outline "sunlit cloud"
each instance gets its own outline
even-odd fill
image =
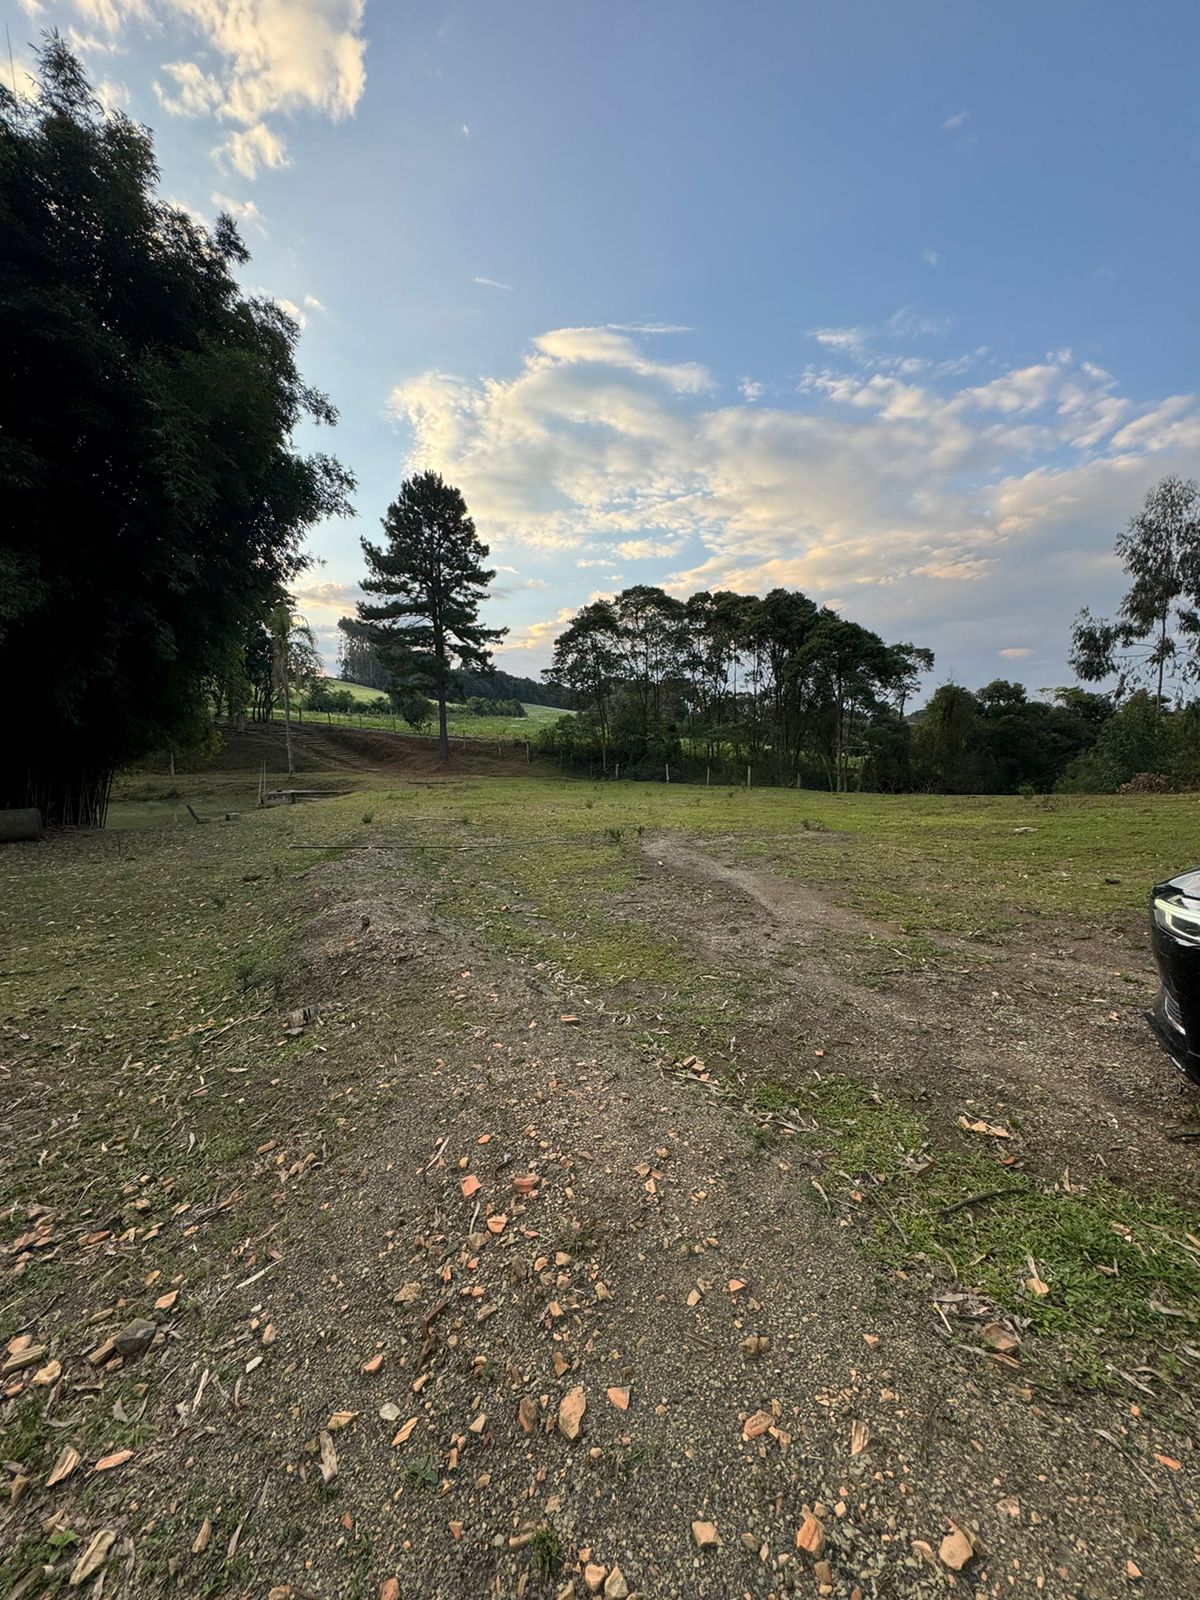
[[[906,309],[875,329],[821,330],[854,336],[825,341],[829,366],[808,370],[792,406],[720,402],[710,373],[695,363],[666,361],[652,341],[605,327],[559,328],[535,336],[515,376],[475,380],[431,371],[395,388],[390,407],[408,435],[408,466],[434,466],[462,488],[481,532],[497,549],[571,550],[577,568],[596,568],[615,584],[614,558],[652,563],[650,578],[680,594],[716,586],[760,593],[775,585],[798,586],[827,603],[844,602],[863,620],[904,637],[980,634],[980,644],[998,653],[1038,615],[1057,628],[1084,602],[1108,594],[1113,578],[1102,553],[1152,481],[1176,463],[1192,467],[1200,447],[1200,402],[1186,394],[1145,403],[1123,393],[1114,375],[1063,350],[1006,370],[992,359],[981,377],[982,351],[936,359],[913,351],[949,335],[947,322]],[[531,649],[542,636],[526,628],[519,635]],[[1100,593],[1081,592],[1094,574]]]

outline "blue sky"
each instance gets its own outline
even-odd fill
[[[1080,604],[1111,610],[1121,592],[1111,539],[1161,474],[1200,474],[1197,311],[1200,9],[1192,0],[982,0],[789,0],[518,0],[433,4],[365,0],[9,0],[17,79],[42,27],[68,32],[105,97],[155,129],[164,193],[206,217],[232,208],[254,257],[245,278],[302,317],[301,366],[342,412],[332,446],[359,478],[357,521],[318,530],[299,602],[326,642],[356,596],[360,550],[408,469],[431,464],[461,486],[500,573],[489,619],[512,629],[499,665],[537,672],[565,615],[594,595],[640,581],[673,589],[798,587],[885,634],[935,648],[935,681],[1020,677],[1034,688],[1065,682],[1069,624]]]

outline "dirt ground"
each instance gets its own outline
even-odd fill
[[[1024,930],[1002,945],[937,940],[952,955],[961,951],[971,962],[956,970],[952,962],[915,977],[892,973],[886,990],[865,988],[846,976],[846,944],[867,937],[885,945],[895,929],[847,910],[800,880],[738,862],[737,840],[694,842],[677,835],[650,838],[644,848],[661,881],[646,894],[717,956],[742,960],[767,946],[790,953],[799,967],[769,1031],[754,1044],[764,1071],[786,1054],[780,1042],[822,1042],[829,1071],[846,1064],[927,1103],[929,1115],[951,1124],[965,1103],[985,1108],[993,1122],[1018,1114],[1031,1160],[1048,1176],[1071,1171],[1081,1178],[1103,1174],[1133,1190],[1154,1186],[1200,1201],[1200,1147],[1195,1117],[1200,1091],[1171,1070],[1145,1024],[1146,997],[1156,985],[1141,928],[1119,938],[1080,928]],[[833,1017],[840,1039],[829,1035]]]
[[[447,909],[445,876],[418,872],[368,810],[356,849],[280,871],[225,869],[247,909],[285,893],[307,909],[267,1003],[235,1027],[215,1014],[167,1091],[179,1146],[127,1184],[106,1238],[92,1236],[104,1185],[50,1213],[35,1202],[47,1107],[70,1080],[48,1045],[55,1017],[6,1015],[0,1078],[15,1176],[0,1327],[8,1346],[3,1440],[10,1506],[0,1516],[10,1600],[55,1593],[373,1600],[813,1595],[859,1600],[943,1594],[1176,1599],[1200,1587],[1195,1404],[1161,1372],[1139,1369],[1092,1393],[1059,1393],[936,1304],[926,1270],[894,1270],[873,1254],[809,1146],[785,1139],[758,1149],[713,1074],[687,1062],[649,1062],[624,1000],[487,937]],[[639,870],[605,905],[614,927],[669,929],[693,968],[760,970],[768,1002],[730,1024],[745,1081],[842,1070],[922,1102],[936,1127],[968,1108],[1020,1124],[1023,1157],[1034,1170],[1103,1173],[1136,1187],[1153,1168],[1182,1194],[1195,1194],[1196,1146],[1170,1137],[1195,1125],[1130,1003],[1114,1009],[1111,991],[1139,957],[1121,944],[1019,941],[864,988],[848,951],[890,930],[740,853],[737,839],[644,836]],[[142,1232],[127,1197],[155,1192],[223,1105],[241,1125],[241,1150],[208,1197]],[[136,1144],[135,1090],[158,1070],[114,1040],[110,1064],[108,1142]],[[149,1348],[122,1357],[104,1343],[139,1315],[151,1323]],[[24,1284],[39,1227],[63,1270]],[[187,835],[182,847],[209,855],[224,835]],[[149,844],[142,894],[163,893]],[[479,838],[467,872],[498,871]],[[77,1444],[81,1460],[55,1485],[54,1466]],[[5,857],[11,883],[34,857]],[[40,1431],[18,1431],[37,1403]]]

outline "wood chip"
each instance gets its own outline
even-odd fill
[[[93,1472],[101,1472],[111,1470],[123,1465],[133,1457],[134,1451],[128,1447],[111,1453],[99,1459],[94,1465]]]
[[[850,1450],[852,1456],[860,1455],[866,1448],[869,1442],[869,1430],[867,1424],[859,1419],[852,1422]]]
[[[191,1547],[192,1554],[202,1554],[207,1548],[211,1538],[212,1528],[211,1518],[206,1515]]]
[[[814,1556],[818,1556],[824,1545],[824,1535],[823,1526],[819,1519],[811,1514],[807,1514],[797,1531],[795,1538],[796,1547]]]
[[[558,1409],[557,1424],[560,1432],[569,1440],[574,1441],[579,1435],[583,1416],[586,1410],[586,1395],[582,1386],[574,1386],[563,1398]]]
[[[410,1438],[418,1423],[419,1418],[415,1416],[406,1421],[396,1433],[391,1442],[394,1447],[403,1444]]]
[[[991,1321],[981,1331],[981,1336],[990,1347],[998,1352],[1007,1354],[1019,1347],[1021,1342],[1020,1338],[1001,1323]]]
[[[158,1311],[165,1311],[173,1309],[178,1299],[179,1290],[175,1289],[161,1295],[154,1303],[154,1309]]]
[[[460,1187],[463,1198],[470,1199],[477,1193],[482,1186],[479,1178],[473,1174],[469,1174],[461,1180]]]
[[[490,1232],[495,1235],[502,1234],[507,1224],[508,1219],[506,1213],[498,1213],[492,1215],[487,1218],[487,1227]]]
[[[363,1363],[361,1370],[364,1374],[373,1375],[377,1374],[380,1370],[385,1359],[384,1352],[379,1352]]]
[[[31,1381],[32,1385],[36,1387],[47,1387],[55,1383],[61,1377],[62,1371],[61,1363],[57,1359],[53,1359],[36,1371]]]
[[[322,1479],[326,1484],[330,1483],[337,1474],[338,1470],[338,1459],[331,1435],[323,1429],[319,1436],[319,1468]]]

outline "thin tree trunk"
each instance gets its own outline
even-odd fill
[[[441,760],[448,763],[449,755],[446,702],[446,693],[444,685],[439,685],[438,692],[439,755]]]
[[[282,672],[287,770],[288,777],[294,776],[294,765],[291,730],[290,697],[289,679],[285,647],[285,652],[282,665]]]
[[[1161,716],[1164,674],[1165,662],[1165,644],[1167,625],[1167,613],[1164,609],[1161,620],[1160,643],[1157,681],[1156,720]]]

